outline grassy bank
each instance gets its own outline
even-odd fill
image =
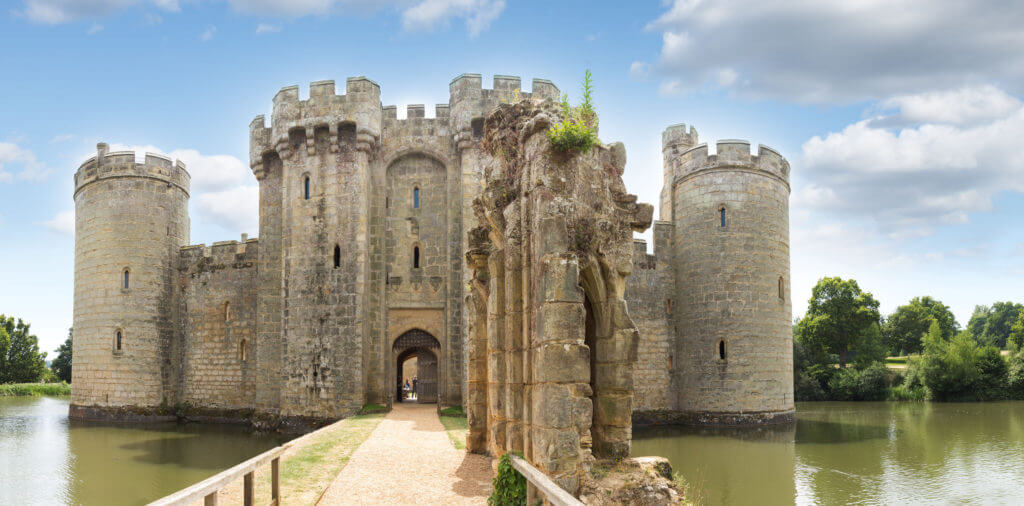
[[[40,396],[44,395],[53,396],[65,396],[70,395],[71,391],[70,385],[66,383],[24,383],[20,384],[0,384],[0,397],[15,396]]]
[[[350,417],[297,441],[282,457],[280,476],[281,497],[284,503],[310,505],[315,504],[319,498],[346,464],[354,451],[367,439],[383,418],[384,414],[369,414]],[[255,495],[258,504],[270,499],[270,466],[264,466],[256,472]],[[238,479],[221,492],[218,498],[219,504],[242,504],[242,480]]]
[[[447,434],[456,448],[461,450],[466,448],[466,438],[468,434],[468,426],[466,416],[461,407],[462,406],[446,407],[440,411],[440,420],[445,429]]]

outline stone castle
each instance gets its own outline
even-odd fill
[[[789,228],[789,163],[764,145],[753,156],[744,141],[719,141],[715,155],[684,125],[671,126],[663,133],[664,183],[652,254],[631,233],[649,227],[652,209],[618,187],[626,153],[620,146],[600,147],[592,162],[606,166],[610,176],[592,183],[617,188],[598,200],[626,216],[603,228],[604,214],[575,207],[564,211],[597,228],[537,221],[536,248],[545,249],[544,238],[576,233],[575,244],[587,244],[604,267],[562,271],[559,281],[581,291],[579,320],[550,318],[542,324],[523,315],[541,314],[542,303],[515,295],[522,278],[499,282],[496,252],[525,233],[479,199],[496,191],[485,169],[501,161],[483,147],[488,117],[499,106],[524,99],[557,99],[560,91],[549,80],[533,79],[531,92],[522,92],[519,77],[495,76],[492,89],[484,89],[480,74],[463,74],[449,83],[450,99],[428,118],[422,105],[408,105],[406,119],[398,119],[395,106],[381,106],[379,85],[365,77],[349,78],[341,95],[332,80],[312,83],[306,100],[294,86],[276,93],[270,120],[258,115],[250,126],[250,166],[259,183],[259,237],[189,246],[189,175],[182,163],[149,153],[140,162],[134,152],[109,152],[105,144],[75,172],[76,215],[73,389],[71,417],[140,420],[187,416],[211,420],[250,420],[258,425],[303,428],[353,414],[366,404],[397,402],[403,361],[416,356],[420,401],[468,407],[472,448],[498,450],[523,446],[515,432],[532,423],[500,400],[531,380],[510,376],[529,346],[494,344],[503,335],[553,336],[577,323],[589,333],[574,351],[590,357],[583,369],[593,387],[573,391],[593,398],[595,444],[617,455],[627,443],[630,417],[717,425],[793,419]],[[573,364],[540,352],[531,370],[546,364],[536,379],[559,384],[559,372]],[[585,187],[573,188],[566,198],[592,198]],[[535,201],[517,211],[551,209]]]

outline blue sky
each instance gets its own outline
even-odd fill
[[[272,95],[281,87],[298,84],[306,97],[310,81],[365,75],[381,84],[383,104],[428,103],[447,102],[449,81],[459,73],[506,74],[550,79],[576,99],[584,69],[594,73],[602,139],[627,144],[626,185],[644,201],[657,203],[661,180],[660,132],[670,123],[695,124],[703,143],[737,137],[772,146],[789,159],[793,167],[792,226],[794,316],[800,316],[815,280],[828,274],[854,278],[879,298],[886,313],[916,295],[931,295],[949,304],[964,325],[975,304],[1024,299],[1024,103],[1024,8],[923,0],[839,2],[688,0],[640,2],[457,0],[294,0],[16,0],[0,13],[0,195],[0,311],[28,320],[51,356],[71,325],[73,269],[72,176],[79,163],[94,152],[96,142],[167,153],[186,161],[193,176],[191,243],[207,243],[256,234],[255,180],[247,168],[247,127],[253,116],[269,112]]]

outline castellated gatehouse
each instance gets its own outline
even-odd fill
[[[579,156],[555,156],[543,132],[558,119],[559,89],[549,81],[535,78],[527,92],[518,77],[495,76],[489,90],[477,74],[462,74],[449,83],[449,103],[436,105],[430,118],[423,105],[410,105],[400,120],[395,106],[382,105],[379,84],[364,77],[349,78],[340,91],[334,81],[313,82],[306,93],[289,86],[274,95],[271,117],[257,116],[250,125],[250,166],[259,184],[259,237],[190,245],[188,167],[159,155],[109,151],[105,143],[74,174],[75,246],[73,418],[141,421],[187,417],[194,420],[250,422],[261,427],[301,431],[356,413],[366,404],[392,405],[402,400],[403,363],[416,358],[417,402],[464,406],[470,422],[469,449],[496,454],[516,449],[571,491],[590,456],[627,456],[633,422],[712,424],[768,423],[793,420],[789,228],[789,164],[773,149],[732,140],[700,145],[695,128],[675,124],[663,131],[664,183],[658,213],[629,194],[622,181],[627,155],[622,144],[603,144]],[[654,227],[652,248],[633,234]]]

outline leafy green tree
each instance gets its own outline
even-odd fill
[[[1024,311],[1020,311],[1018,314],[1018,318],[1011,328],[1007,341],[1007,348],[1015,352],[1020,351],[1024,345]]]
[[[821,279],[813,288],[806,315],[797,323],[797,339],[807,348],[811,355],[819,359],[830,354],[837,354],[839,363],[843,368],[847,362],[848,353],[856,349],[872,326],[880,324],[879,303],[869,292],[862,292],[855,280],[844,280],[838,277],[827,277]]]
[[[888,347],[885,345],[879,325],[876,323],[871,323],[862,333],[861,337],[856,346],[856,355],[854,358],[854,364],[858,370],[864,370],[875,364],[883,362],[888,355]]]
[[[1005,348],[1013,326],[1024,308],[1023,304],[1008,302],[995,302],[991,307],[987,306],[977,306],[968,324],[967,329],[978,342],[1001,348]]]
[[[924,352],[920,367],[923,383],[928,389],[933,399],[941,401],[950,401],[971,400],[975,398],[974,389],[978,381],[979,373],[976,361],[977,355],[975,342],[968,332],[962,332],[949,341],[943,339],[939,325],[935,321],[924,338]]]
[[[29,325],[20,320],[0,314],[0,351],[4,352],[0,364],[0,383],[30,383],[40,381],[46,371],[45,362],[46,352],[40,353],[37,338],[29,332]]]
[[[51,363],[50,369],[58,380],[71,383],[72,361],[72,349],[73,329],[69,329],[67,340],[57,349],[58,355]]]
[[[922,349],[921,338],[927,332],[930,325],[933,320],[938,322],[944,338],[948,340],[952,338],[959,329],[959,325],[949,307],[929,296],[911,298],[909,303],[899,307],[886,319],[883,331],[886,343],[892,352],[901,355],[919,353]]]

